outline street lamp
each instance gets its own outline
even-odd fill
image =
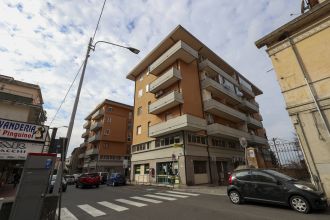
[[[86,56],[84,62],[82,71],[76,96],[73,108],[71,115],[66,137],[67,138],[67,142],[65,148],[65,152],[61,162],[61,168],[63,171],[64,158],[66,158],[66,156],[71,137],[76,113],[79,100],[84,77],[87,64],[89,56],[90,56],[90,50],[96,51],[95,50],[95,48],[98,43],[104,43],[127,49],[136,54],[140,52],[138,49],[132,47],[128,47],[113,43],[105,41],[97,41],[93,46],[93,38],[90,38],[90,40],[87,49]],[[61,191],[60,189],[59,207],[58,220],[60,220],[61,210]],[[62,172],[59,178],[62,180]]]

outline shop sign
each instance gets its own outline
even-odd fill
[[[40,153],[42,152],[43,144],[37,143],[23,142],[0,140],[0,160],[25,160],[26,158],[28,153]]]
[[[0,119],[0,138],[8,138],[22,140],[26,140],[38,142],[44,142],[48,131],[48,126],[38,125],[8,120],[4,119]]]

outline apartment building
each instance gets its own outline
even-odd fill
[[[84,125],[85,131],[82,135],[84,141],[80,146],[81,149],[85,149],[85,151],[82,150],[78,156],[81,160],[83,157],[83,172],[103,171],[110,172],[119,172],[127,174],[128,170],[127,164],[129,159],[132,134],[133,111],[133,107],[131,106],[106,99],[100,104],[85,118],[86,122]]]
[[[280,87],[286,104],[286,108],[290,117],[299,139],[302,150],[303,150],[307,166],[311,175],[311,180],[319,190],[324,191],[330,202],[330,103],[330,0],[308,0],[308,9],[304,13],[263,37],[256,42],[256,46],[259,48],[266,46],[268,54],[273,64]]]
[[[43,100],[40,88],[38,85],[32,84],[17,80],[10,76],[0,75],[0,187],[4,184],[11,183],[14,173],[21,173],[24,163],[28,153],[41,153],[43,150],[48,129],[48,127],[43,125],[46,119],[46,113],[43,108]]]
[[[173,183],[173,177],[178,175],[180,183],[188,185],[210,183],[226,184],[228,172],[244,162],[244,151],[239,143],[239,138],[244,137],[248,140],[248,146],[258,149],[257,154],[266,154],[269,161],[269,154],[265,130],[263,126],[258,104],[254,99],[263,92],[254,85],[237,71],[181,26],[178,26],[159,44],[128,74],[127,78],[135,82],[133,141],[131,151],[131,179],[136,182]],[[261,167],[266,165],[260,156]]]

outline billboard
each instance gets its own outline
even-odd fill
[[[48,130],[48,126],[38,125],[21,122],[8,120],[6,119],[0,119],[0,138],[8,138],[20,140],[25,140],[37,142],[45,142],[45,140]]]
[[[11,141],[0,139],[0,160],[25,160],[27,156],[28,153],[41,153],[43,148],[43,144],[41,143],[22,142],[20,141]]]

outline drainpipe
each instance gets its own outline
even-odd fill
[[[289,42],[292,49],[294,53],[301,70],[304,77],[305,82],[308,87],[314,103],[315,103],[317,110],[318,111],[325,126],[328,134],[330,137],[330,128],[329,124],[326,119],[324,114],[321,110],[320,106],[316,98],[317,95],[315,91],[312,87],[310,78],[306,69],[303,61],[302,58],[299,53],[296,46],[293,41],[291,37],[289,37]]]
[[[319,189],[321,189],[324,193],[324,189],[323,187],[321,182],[320,184],[320,175],[316,167],[315,161],[313,155],[311,153],[310,144],[308,143],[308,139],[306,138],[306,134],[304,129],[301,123],[300,117],[299,113],[297,113],[297,117],[298,121],[297,125],[298,125],[302,132],[301,132],[306,143],[306,146],[308,150],[311,160],[312,163],[315,169],[316,175],[318,178],[317,184],[318,188]],[[298,134],[298,139],[300,143],[300,140],[299,136]],[[312,178],[314,182],[314,174],[312,177]],[[305,156],[306,160],[307,162],[307,159]]]

